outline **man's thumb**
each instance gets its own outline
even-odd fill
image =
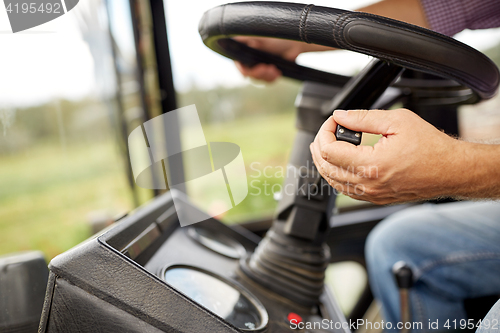
[[[390,116],[391,111],[375,110],[351,110],[347,111],[343,110],[335,110],[333,114],[333,119],[339,124],[351,130],[356,131],[369,133],[386,135],[390,134],[390,126],[394,120]]]

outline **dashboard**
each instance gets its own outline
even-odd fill
[[[127,331],[154,332],[347,332],[345,319],[332,294],[325,289],[319,305],[311,307],[299,304],[279,295],[255,282],[240,269],[240,262],[245,260],[257,247],[261,238],[239,226],[228,226],[213,218],[187,227],[180,227],[171,196],[166,193],[98,235],[67,252],[53,259],[50,265],[49,290],[42,318],[42,332],[84,332],[106,329],[115,331],[121,327]],[[339,325],[330,325],[326,329],[319,324],[326,321]],[[317,328],[307,330],[306,323]],[[87,315],[82,316],[82,308]]]

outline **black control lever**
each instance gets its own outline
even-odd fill
[[[394,264],[392,270],[398,286],[400,297],[400,304],[401,322],[404,324],[400,332],[403,333],[409,333],[411,330],[411,312],[409,295],[409,291],[413,284],[413,273],[410,267],[403,261],[399,261]]]
[[[337,140],[340,141],[345,141],[351,143],[355,145],[359,145],[361,142],[362,137],[362,133],[360,132],[356,132],[346,128],[346,127],[339,125],[338,124],[336,130],[335,135]]]
[[[378,60],[373,60],[370,64],[363,69],[360,73],[350,79],[341,91],[331,100],[325,103],[322,107],[322,113],[326,116],[331,115],[335,110],[364,109],[369,109],[379,98],[393,81],[399,77],[403,70],[403,68],[393,64]],[[335,134],[337,140],[350,142],[355,145],[360,145],[363,133],[353,131],[338,124]]]

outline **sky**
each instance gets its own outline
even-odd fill
[[[0,4],[0,44],[2,48],[0,55],[0,108],[17,107],[42,103],[55,98],[79,99],[95,91],[96,81],[95,65],[89,48],[78,28],[77,18],[86,8],[84,2],[91,2],[99,0],[82,0],[73,10],[54,20],[24,32],[12,34],[5,7]],[[202,42],[198,33],[198,22],[205,11],[227,1],[213,0],[166,0],[166,7],[169,41],[172,59],[175,86],[180,91],[188,89],[194,84],[202,88],[209,88],[219,85],[231,86],[247,84],[249,80],[242,77],[230,61],[208,49]],[[302,54],[297,60],[300,64],[345,75],[351,74],[360,69],[370,60],[367,56],[346,51]],[[466,31],[456,36],[456,38],[478,49],[485,49],[500,42],[500,28],[486,31],[476,32]],[[315,0],[313,4],[344,9],[354,9],[375,2],[371,0]],[[124,32],[129,23],[125,10],[116,5],[117,25],[123,25]],[[124,33],[122,44],[131,45],[130,35]],[[128,1],[112,0],[114,4],[118,2],[128,3]]]
[[[93,62],[88,46],[80,36],[74,16],[71,12],[45,24],[16,34],[12,33],[3,2],[0,6],[0,44],[1,48],[0,57],[0,107],[11,107],[34,104],[49,100],[55,97],[80,98],[89,92],[93,83]]]

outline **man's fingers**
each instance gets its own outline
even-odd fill
[[[233,37],[233,39],[241,43],[243,43],[252,48],[258,49],[262,47],[263,42],[263,38],[254,37],[242,36],[237,36]]]
[[[341,142],[337,142],[335,134],[337,123],[332,115],[323,124],[317,134],[315,140],[316,145],[317,143],[318,151],[319,155],[325,160],[331,163],[337,159],[333,158],[333,160],[331,155],[336,153],[335,151]],[[352,160],[347,163],[340,163],[342,164],[333,163],[337,166],[342,167],[352,166]],[[350,146],[354,148],[353,144],[349,144],[346,149],[351,151]],[[348,151],[343,154],[348,156],[349,152]],[[352,150],[352,153],[356,153],[356,150]],[[341,144],[341,149],[343,144]],[[343,159],[346,161],[348,159]]]
[[[256,79],[262,80],[268,82],[272,82],[282,75],[281,71],[275,66],[270,64],[258,64],[252,67],[245,66],[239,62],[235,60],[235,64],[238,70],[246,77],[250,77]]]
[[[327,162],[326,160],[322,158],[318,145],[313,143],[310,148],[312,155],[313,160],[318,170],[323,177],[327,180],[332,180],[342,184],[351,184],[355,185],[360,183],[365,175],[353,173],[353,168],[342,168]]]
[[[348,179],[352,179],[356,176],[347,171],[343,177],[341,173],[333,172],[335,167],[331,165],[321,158],[317,149],[317,145],[313,143],[309,146],[312,154],[313,160],[318,170],[323,177],[328,183],[331,186],[339,193],[342,193],[348,195],[360,195],[364,192],[359,190],[359,188],[363,188],[363,185],[359,185],[355,182],[348,181]]]
[[[322,125],[316,136],[315,141],[317,141],[321,147],[322,146],[323,146],[331,143],[336,141],[335,132],[335,131],[337,124],[334,119],[331,115]]]
[[[336,111],[333,116],[323,123],[315,138],[315,143],[317,146],[318,155],[331,164],[342,169],[347,169],[356,174],[360,172],[365,172],[368,165],[373,165],[375,161],[373,156],[374,148],[370,146],[356,146],[350,143],[342,141],[337,141],[334,134],[337,126],[337,122],[335,118]],[[348,111],[351,112],[358,112],[356,111]]]
[[[389,135],[394,133],[392,124],[397,120],[398,112],[399,110],[390,111],[374,110],[352,110],[348,111],[340,110],[336,110],[333,115],[335,122],[351,130],[376,134]]]
[[[241,73],[242,75],[247,76],[248,76],[248,74],[249,68],[245,66],[240,62],[238,61],[234,61],[234,63],[236,67]]]
[[[341,168],[350,170],[354,173],[357,173],[372,161],[372,156],[373,147],[367,146],[356,146],[350,143],[342,141],[336,141],[326,144],[319,144],[318,140],[319,152],[320,156],[329,163]]]
[[[337,141],[321,148],[322,155],[326,161],[332,164],[345,169],[351,169],[355,174],[363,171],[366,165],[370,165],[373,160],[372,155],[373,147],[369,146],[356,146],[350,143],[342,141]]]
[[[251,68],[249,72],[249,76],[253,78],[263,80],[268,82],[272,82],[277,79],[281,75],[281,71],[279,71],[276,67],[276,66],[268,64],[258,64]]]

